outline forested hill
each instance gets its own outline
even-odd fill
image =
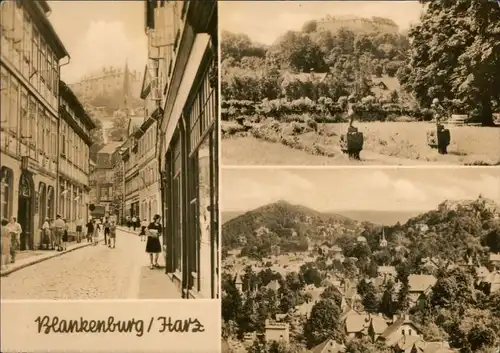
[[[285,251],[290,246],[285,243],[292,242],[303,250],[307,249],[308,239],[315,240],[327,239],[332,241],[335,234],[341,234],[346,230],[357,230],[361,223],[337,214],[327,214],[299,205],[293,205],[286,201],[279,201],[258,208],[240,215],[224,223],[222,227],[222,246],[227,250],[245,246],[264,246],[279,245]],[[291,250],[296,248],[290,245]]]
[[[500,252],[500,206],[491,200],[480,198],[476,200],[452,201],[445,201],[435,209],[411,218],[404,224],[397,223],[392,226],[382,226],[367,222],[360,222],[341,215],[323,213],[301,206],[282,201],[263,206],[229,220],[222,227],[222,243],[225,251],[242,247],[242,255],[261,257],[270,254],[275,246],[279,246],[281,251],[305,251],[309,242],[321,242],[336,243],[346,250],[354,245],[357,236],[361,235],[366,238],[371,251],[379,251],[382,227],[384,227],[389,250],[402,246],[410,250],[414,257],[437,257],[444,260],[457,261],[473,253],[484,259],[489,251]]]

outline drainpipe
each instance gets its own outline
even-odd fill
[[[60,121],[61,117],[59,113],[61,97],[61,93],[59,89],[59,93],[57,99],[57,110],[58,114],[57,125],[57,130],[56,153],[56,189],[54,194],[55,196],[55,211],[56,215],[58,214],[59,200],[60,196],[59,187],[59,177],[60,155],[60,128],[61,124]],[[59,65],[59,81],[61,81],[61,67],[68,65],[71,61],[71,56],[70,58],[69,54],[65,57],[68,59],[66,63]]]

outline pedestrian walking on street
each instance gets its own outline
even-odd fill
[[[86,225],[87,231],[86,235],[87,241],[88,243],[92,242],[92,240],[94,229],[94,224],[92,218],[91,218]]]
[[[79,217],[76,222],[76,237],[77,237],[76,241],[77,243],[81,243],[83,227],[83,221],[81,217]]]
[[[54,221],[55,237],[55,244],[57,251],[61,251],[63,250],[62,246],[62,242],[66,225],[60,214],[56,215],[56,220]]]
[[[95,223],[97,223],[97,221],[94,221],[94,229],[93,234],[94,246],[97,246],[99,238],[99,225]]]
[[[160,215],[156,214],[153,219],[153,221],[149,224],[147,232],[147,238],[146,251],[149,255],[150,259],[150,269],[159,268],[158,259],[161,252],[161,244],[159,238],[162,231],[162,227],[160,223],[160,219],[161,219]],[[152,261],[154,257],[154,262]]]
[[[133,231],[135,231],[137,227],[137,218],[134,216],[132,219],[132,223]]]
[[[141,241],[146,241],[146,229],[147,229],[149,225],[149,224],[145,217],[141,224],[140,237]]]
[[[42,226],[42,237],[44,246],[46,250],[49,250],[51,247],[51,234],[50,223],[49,218],[45,218],[45,220]]]
[[[20,243],[20,239],[22,232],[22,227],[17,221],[16,217],[12,217],[11,221],[9,224],[9,226],[11,234],[11,246],[10,251],[11,259],[11,263],[15,263],[16,255],[16,254],[19,249]]]
[[[50,250],[55,250],[55,240],[56,232],[54,222],[55,222],[54,219],[50,219]]]
[[[115,248],[116,242],[116,223],[113,221],[111,221],[109,229],[109,247],[111,248]]]
[[[131,220],[130,216],[126,216],[126,221],[128,229],[130,230],[131,226]]]
[[[65,225],[62,240],[62,246],[63,250],[67,250],[67,244],[69,236],[68,232],[69,230],[69,224],[66,219],[64,219]]]
[[[104,245],[110,245],[107,243],[109,243],[108,239],[110,232],[110,222],[108,218],[105,218],[103,225],[104,229]]]
[[[1,221],[1,266],[2,270],[7,268],[10,261],[11,241],[11,233],[10,229],[8,225],[9,223],[7,219],[3,218]]]

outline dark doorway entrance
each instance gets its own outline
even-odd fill
[[[34,249],[33,245],[33,199],[34,189],[31,177],[25,173],[22,173],[20,178],[18,202],[18,215],[17,219],[22,228],[22,233],[20,236],[20,250]]]

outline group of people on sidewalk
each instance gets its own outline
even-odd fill
[[[58,214],[55,220],[50,220],[49,218],[45,218],[45,220],[42,226],[42,243],[45,250],[53,250],[62,251],[67,249],[67,244],[69,240],[69,224],[66,219],[62,218],[62,216]]]
[[[104,244],[110,248],[116,248],[116,222],[113,220],[111,220],[107,217],[101,219],[91,218],[86,225],[87,231],[87,242],[97,245],[98,243],[100,233],[104,233]]]
[[[1,221],[1,256],[0,260],[2,269],[6,268],[10,264],[15,262],[16,258],[16,254],[19,249],[20,241],[20,237],[22,233],[22,227],[17,221],[16,217],[12,217],[10,223],[5,217]]]

